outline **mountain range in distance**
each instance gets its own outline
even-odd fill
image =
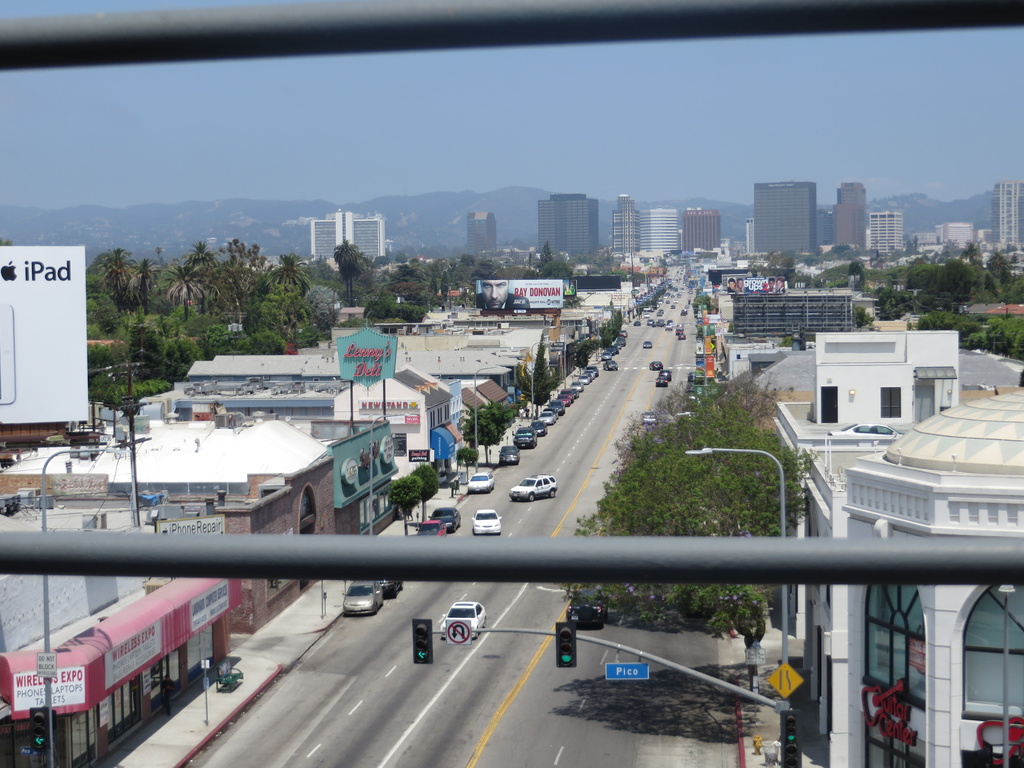
[[[120,208],[85,205],[54,210],[0,205],[0,239],[10,240],[16,245],[85,245],[89,262],[100,253],[118,247],[132,252],[135,258],[158,258],[168,262],[189,251],[194,242],[206,240],[213,248],[236,238],[249,244],[257,243],[269,258],[283,253],[310,254],[310,222],[342,209],[362,215],[382,214],[386,218],[385,233],[394,251],[413,256],[423,253],[435,256],[461,252],[466,243],[466,213],[475,211],[495,213],[499,246],[537,247],[537,202],[550,196],[548,191],[525,187],[507,187],[489,192],[437,192],[411,196],[384,196],[362,202],[338,204],[323,200],[285,201],[234,199],[166,204],[149,203]],[[991,192],[984,192],[961,201],[941,202],[918,193],[868,202],[869,211],[896,210],[904,212],[904,233],[933,232],[936,225],[948,222],[970,222],[976,229],[991,227]],[[665,207],[717,209],[721,215],[721,234],[725,238],[744,239],[746,219],[753,217],[753,206],[705,199],[636,201],[637,210]],[[599,200],[599,229],[601,244],[610,244],[612,212],[617,202]]]

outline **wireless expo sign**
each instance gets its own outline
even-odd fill
[[[26,423],[83,421],[88,417],[85,252],[84,246],[25,247],[0,246],[0,423]]]

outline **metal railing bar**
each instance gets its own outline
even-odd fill
[[[187,536],[57,532],[53,533],[7,533],[0,537],[0,573],[16,574],[335,579],[383,578],[433,582],[468,581],[486,582],[779,584],[787,583],[880,584],[979,584],[1024,583],[1024,539],[976,537],[874,539],[844,539],[563,537],[551,538],[516,537],[498,540],[453,537],[440,544],[415,537],[303,536],[250,535]]]
[[[927,30],[1017,26],[1024,24],[1024,0],[629,0],[454,0],[396,0],[364,2],[312,3],[16,19],[0,22],[0,70],[321,55],[498,47],[863,32]]]

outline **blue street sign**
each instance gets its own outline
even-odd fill
[[[32,747],[25,746],[21,746],[20,751],[20,755],[25,756],[38,756],[44,754],[42,750],[36,749]]]
[[[606,663],[606,680],[645,680],[649,679],[649,664],[645,663]]]

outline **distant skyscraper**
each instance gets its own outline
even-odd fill
[[[469,212],[467,216],[467,253],[478,255],[482,253],[495,251],[497,246],[496,239],[496,220],[493,212]]]
[[[718,211],[713,209],[689,208],[682,213],[681,240],[682,251],[713,250],[721,246],[721,217]]]
[[[817,221],[816,186],[815,182],[782,182],[778,183],[754,183],[754,242],[755,252],[766,253],[773,251],[792,251],[798,253],[814,253],[817,249],[816,225]]]
[[[639,248],[638,223],[634,200],[628,195],[623,194],[617,197],[618,206],[612,215],[612,248],[614,253],[629,255],[635,253]]]
[[[640,211],[638,217],[640,249],[645,251],[652,250],[672,251],[680,249],[679,222],[679,213],[677,209],[671,208],[659,208]]]
[[[862,250],[866,244],[867,214],[865,186],[858,182],[843,182],[837,190],[837,201],[833,209],[833,218],[834,236],[832,242],[838,245],[849,245]]]
[[[340,211],[327,215],[325,220],[312,220],[311,225],[311,254],[315,260],[333,259],[335,247],[347,241],[357,246],[364,255],[371,259],[385,255],[385,236],[384,217],[379,214],[362,218],[352,212]]]
[[[834,233],[834,212],[833,207],[826,206],[817,208],[817,222],[816,226],[817,236],[817,244],[820,246],[835,244]]]
[[[974,241],[975,237],[972,223],[967,222],[949,222],[936,226],[936,239],[939,244],[950,244],[957,248],[966,248],[969,243]]]
[[[890,253],[904,248],[903,229],[903,213],[894,211],[885,211],[881,212],[870,212],[869,217],[869,240],[868,247],[883,253]]]
[[[551,194],[548,200],[538,201],[538,240],[540,249],[547,243],[555,253],[563,252],[573,256],[594,253],[598,248],[598,200],[587,198],[584,194]]]
[[[1003,244],[1009,243],[1020,244],[1024,241],[1024,181],[1002,181],[995,184],[992,199],[992,241]]]

